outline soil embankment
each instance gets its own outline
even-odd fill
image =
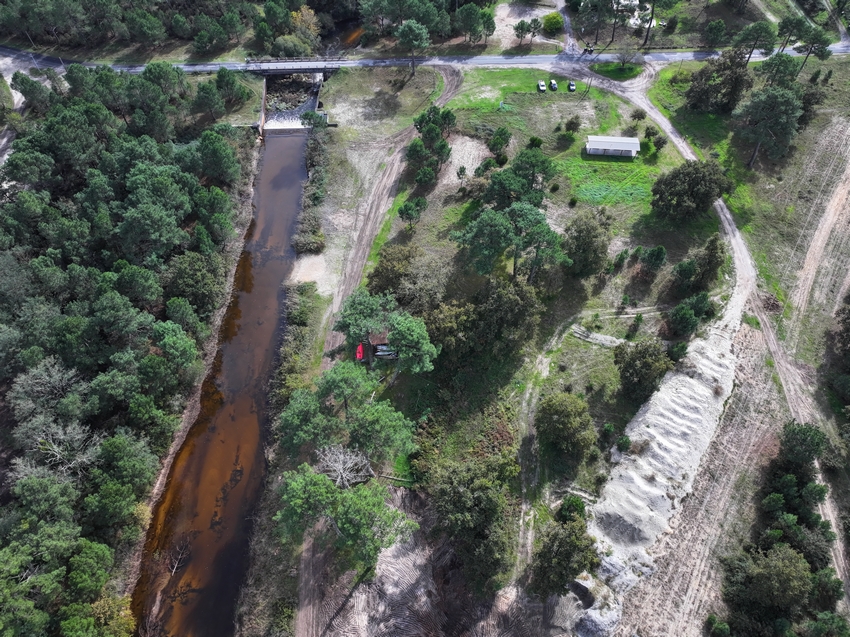
[[[142,632],[156,634],[160,628],[172,635],[213,637],[232,635],[234,607],[247,563],[250,517],[261,490],[265,466],[262,443],[265,408],[265,388],[270,374],[281,324],[282,282],[286,280],[295,257],[290,242],[300,206],[302,181],[307,177],[303,159],[306,133],[268,136],[255,192],[255,213],[236,272],[233,295],[219,334],[219,349],[213,369],[203,384],[200,413],[173,462],[164,492],[155,509],[147,537],[141,575],[133,597],[133,608]]]

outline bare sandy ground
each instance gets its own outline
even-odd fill
[[[492,38],[499,40],[503,49],[506,49],[521,45],[514,33],[513,26],[521,20],[529,21],[533,18],[542,19],[547,14],[557,10],[554,2],[551,6],[531,5],[516,3],[498,4],[494,14],[496,25],[496,29]],[[562,40],[549,38],[542,33],[535,37],[535,41],[541,41],[557,43]],[[530,41],[527,36],[523,41],[524,46]]]

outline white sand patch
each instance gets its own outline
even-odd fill
[[[460,181],[457,176],[457,169],[465,165],[467,172],[467,178],[472,177],[475,170],[490,153],[485,144],[482,140],[464,136],[453,136],[448,140],[451,147],[451,153],[448,164],[441,172],[440,181],[442,185],[451,186],[460,186]]]
[[[519,45],[519,39],[514,36],[513,26],[521,20],[530,20],[535,17],[541,19],[546,15],[556,10],[554,3],[550,6],[534,5],[527,5],[515,3],[497,5],[494,16],[496,24],[496,29],[492,38],[498,39],[504,49]],[[542,33],[535,37],[535,41],[560,42],[558,38],[552,39],[545,37]],[[528,36],[523,41],[523,46],[529,41]]]
[[[324,296],[332,294],[337,284],[337,276],[333,275],[329,270],[324,253],[317,255],[302,255],[296,260],[288,282],[295,283],[316,282],[318,293]]]
[[[627,426],[626,433],[632,440],[632,449],[626,455],[612,449],[612,459],[616,464],[597,504],[593,508],[588,530],[597,540],[602,563],[597,574],[614,594],[602,604],[598,600],[582,619],[577,632],[583,637],[611,635],[622,613],[621,598],[642,577],[654,572],[653,548],[662,534],[672,532],[670,521],[685,497],[691,492],[698,468],[718,425],[728,398],[732,392],[736,363],[732,345],[750,289],[751,271],[743,264],[737,271],[736,287],[719,322],[709,328],[708,337],[690,342],[688,356],[663,379],[661,386]]]

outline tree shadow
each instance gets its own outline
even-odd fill
[[[368,99],[364,102],[365,108],[363,118],[369,121],[376,121],[394,117],[402,107],[397,93],[386,92],[383,88],[378,90],[372,98]]]

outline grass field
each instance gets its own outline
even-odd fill
[[[622,65],[617,62],[607,62],[603,63],[590,64],[590,69],[599,74],[614,80],[623,81],[631,79],[640,75],[643,70],[642,66],[638,64],[630,64]]]

